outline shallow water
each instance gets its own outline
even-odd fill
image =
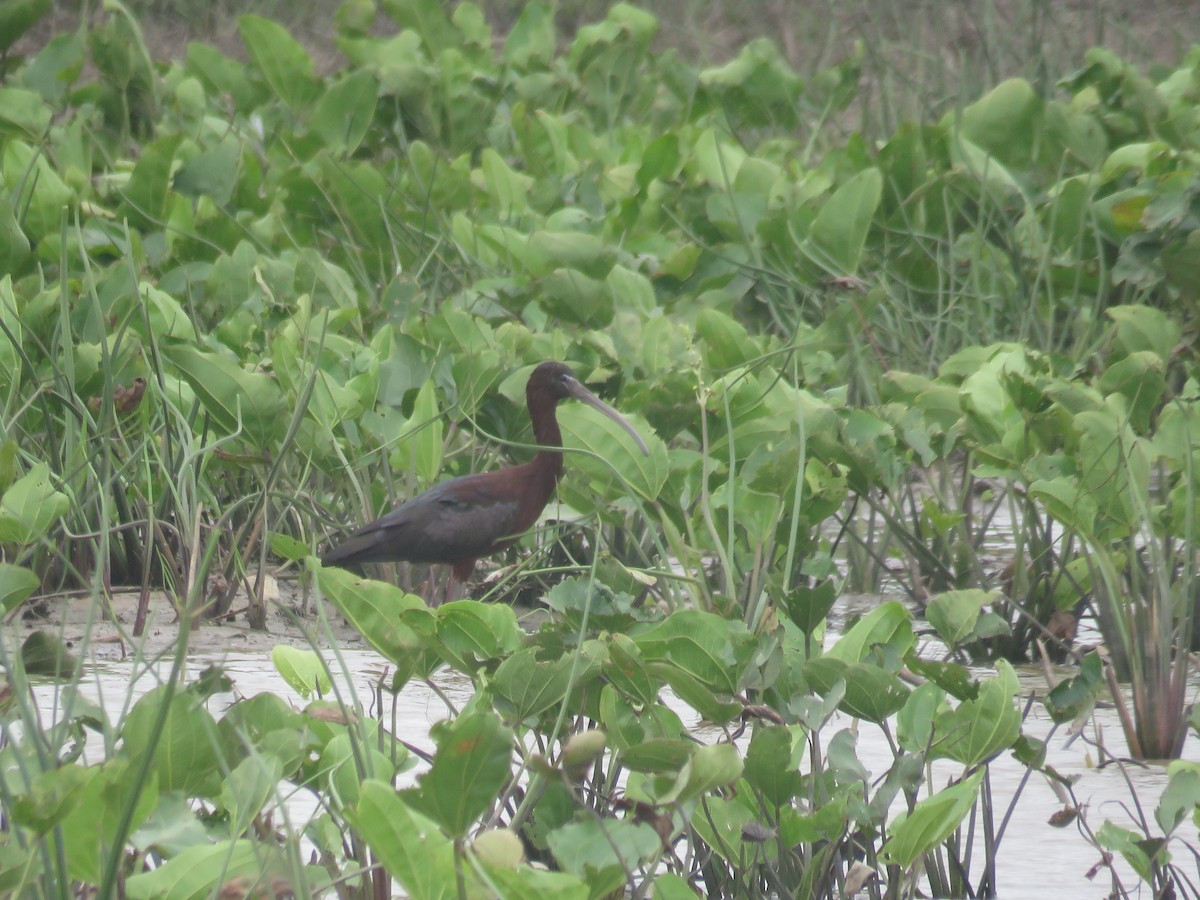
[[[997,867],[1001,900],[1043,896],[1050,885],[1061,900],[1104,897],[1112,890],[1107,870],[1101,869],[1093,882],[1086,875],[1099,860],[1099,854],[1085,842],[1074,825],[1054,829],[1046,821],[1062,807],[1051,788],[1039,775],[1025,783],[1002,839]],[[340,673],[334,658],[335,682],[345,701],[358,702],[411,744],[431,751],[430,726],[449,716],[445,700],[459,707],[470,698],[470,682],[456,673],[442,673],[434,680],[437,690],[421,682],[410,683],[396,698],[384,695],[385,709],[373,710],[374,687],[385,667],[379,655],[367,649],[342,649],[341,655],[349,674]],[[1107,819],[1132,827],[1130,784],[1149,818],[1167,780],[1163,766],[1094,767],[1098,753],[1082,740],[1070,741],[1063,727],[1049,740],[1048,762],[1064,775],[1080,777],[1074,790],[1094,831]],[[209,665],[220,665],[234,682],[235,694],[216,694],[209,702],[210,711],[219,718],[238,696],[249,697],[268,690],[302,708],[306,704],[273,669],[268,652],[205,652],[189,655],[187,678],[191,680]],[[119,718],[122,710],[111,708],[112,698],[136,698],[157,685],[168,663],[141,669],[141,677],[129,684],[135,670],[132,662],[106,659],[87,666],[79,693],[96,703],[109,703],[106,713],[111,721]],[[1005,808],[1017,793],[1026,771],[1006,753],[991,763],[991,783],[996,806]],[[874,778],[883,774],[892,761],[884,739],[873,726],[862,724],[858,740],[858,756]],[[1118,757],[1126,751],[1115,710],[1098,710],[1086,733],[1093,736],[1099,728],[1108,752]],[[288,797],[280,813],[297,833],[317,808],[309,795],[299,791]],[[43,714],[53,720],[61,711],[62,696],[54,685],[42,684],[34,688]],[[1034,703],[1025,727],[1029,735],[1044,738],[1052,726],[1040,703]],[[1024,696],[1046,692],[1041,675],[1031,669],[1021,673]],[[719,738],[718,730],[705,728],[689,708],[678,706],[682,719],[702,737]],[[956,764],[940,762],[933,772],[938,787],[960,771]],[[1134,889],[1138,881],[1120,858],[1114,863],[1126,889]],[[831,724],[825,738],[849,724],[848,720]],[[403,783],[412,783],[420,767],[401,776]],[[1195,755],[1194,741],[1185,748],[1185,755]],[[971,882],[979,878],[977,862]]]

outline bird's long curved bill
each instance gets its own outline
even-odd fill
[[[585,387],[577,379],[571,378],[568,383],[568,390],[574,398],[595,408],[615,421],[625,429],[634,439],[644,455],[649,456],[649,448],[643,439],[627,419],[616,410],[600,399]]]

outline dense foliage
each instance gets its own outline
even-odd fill
[[[1186,732],[1186,679],[1195,593],[1199,420],[1193,340],[1200,284],[1200,49],[1151,78],[1102,50],[1047,93],[1012,79],[942,120],[905,126],[878,145],[825,128],[852,115],[861,70],[854,59],[803,81],[768,42],[753,42],[728,64],[702,69],[652,47],[658,20],[622,3],[560,48],[550,6],[531,2],[507,35],[494,36],[475,5],[385,0],[395,33],[375,34],[372,4],[344,4],[336,42],[350,64],[324,78],[282,26],[250,15],[239,21],[248,63],[195,43],[181,62],[152,62],[135,20],[115,1],[91,28],[61,35],[7,75],[0,92],[0,491],[0,596],[6,612],[67,586],[165,585],[186,624],[228,610],[233,591],[269,566],[293,565],[395,666],[392,691],[447,666],[471,678],[475,699],[436,731],[439,750],[414,788],[391,786],[411,760],[401,742],[360,708],[319,703],[299,713],[271,694],[247,699],[217,721],[202,703],[214,685],[171,678],[114,722],[73,696],[62,723],[36,728],[22,658],[4,644],[6,723],[0,757],[0,888],[63,897],[82,884],[135,896],[193,896],[286,883],[302,894],[387,892],[377,862],[412,895],[602,896],[627,888],[636,895],[837,896],[855,885],[880,896],[986,894],[996,889],[992,831],[974,871],[967,816],[993,817],[987,762],[1005,751],[1040,770],[1041,747],[1021,734],[1012,661],[1034,658],[1039,638],[1068,656],[1074,620],[1094,611],[1115,665],[1091,655],[1049,701],[1063,722],[1084,714],[1104,685],[1131,682],[1130,746],[1139,757],[1178,757]],[[487,601],[543,575],[548,622],[526,635],[509,607],[469,599],[431,609],[416,595],[305,561],[330,536],[445,476],[483,469],[529,440],[522,389],[531,366],[561,358],[635,420],[652,448],[648,457],[586,408],[561,410],[570,458],[553,520],[513,552],[525,568],[488,589]],[[1168,840],[1194,815],[1200,769],[1179,761],[1152,827],[1083,832],[1160,891],[1175,885]],[[925,608],[947,655],[923,653],[906,606],[884,602],[825,649],[826,617],[845,583],[876,589],[886,573]],[[281,782],[312,790],[323,806],[301,843],[270,828],[269,811]],[[989,522],[1004,507],[1015,524],[1015,557],[1001,578],[986,565]],[[887,742],[895,764],[871,780],[854,754],[859,729]],[[275,663],[306,693],[320,676],[318,660],[281,653]],[[668,694],[722,729],[707,746],[687,734]],[[73,765],[84,741],[103,745],[103,763]],[[957,766],[951,787],[930,779],[934,760]],[[964,660],[995,659],[995,675],[974,677]],[[260,592],[249,620],[267,623]]]

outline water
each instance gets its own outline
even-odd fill
[[[1002,809],[1021,791],[1000,845],[997,869],[1001,900],[1043,896],[1050,885],[1061,900],[1104,897],[1111,891],[1108,872],[1101,867],[1093,881],[1086,877],[1101,857],[1080,835],[1077,824],[1055,829],[1047,821],[1063,806],[1043,777],[1034,775],[1020,788],[1027,771],[1005,753],[990,765],[994,801]],[[358,703],[411,744],[431,752],[430,727],[451,715],[447,702],[459,709],[471,696],[470,682],[456,673],[439,673],[431,685],[413,681],[396,698],[384,693],[384,710],[373,710],[374,687],[384,670],[384,661],[369,649],[347,648],[341,651],[347,672],[335,671],[335,682],[345,701]],[[1065,776],[1078,778],[1074,792],[1092,829],[1098,829],[1105,819],[1133,828],[1131,787],[1147,816],[1151,817],[1167,779],[1164,767],[1135,765],[1096,767],[1098,752],[1081,740],[1071,742],[1064,727],[1048,741],[1048,763]],[[270,691],[301,709],[307,702],[293,691],[274,670],[268,652],[207,651],[188,656],[189,680],[210,665],[220,665],[234,682],[234,693],[213,695],[208,709],[219,718],[237,698]],[[87,666],[79,694],[104,707],[110,721],[119,718],[122,706],[159,684],[169,662],[143,668],[133,683],[134,665],[131,661],[101,660]],[[875,727],[860,723],[857,752],[874,779],[884,773],[892,762],[886,743]],[[1099,709],[1085,732],[1094,736],[1098,730],[1109,753],[1120,758],[1126,750],[1115,710]],[[282,816],[296,833],[318,809],[307,792],[293,792],[282,805]],[[48,722],[61,712],[62,695],[56,686],[42,683],[34,688],[42,712]],[[1053,725],[1040,704],[1035,702],[1024,727],[1029,736],[1045,737]],[[717,740],[720,731],[704,727],[688,707],[675,703],[683,719],[702,739]],[[1020,672],[1023,696],[1045,694],[1041,673],[1031,668]],[[942,761],[934,766],[934,785],[940,787],[961,770],[957,765]],[[1113,863],[1127,890],[1138,885],[1133,873],[1119,857]],[[826,739],[851,723],[847,720],[831,723]],[[403,785],[411,784],[423,765],[400,776]],[[1194,754],[1194,742],[1184,750]]]

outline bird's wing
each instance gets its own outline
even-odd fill
[[[512,534],[520,505],[518,497],[505,490],[506,481],[495,478],[500,472],[460,477],[442,482],[353,533],[342,543],[327,553],[322,560],[324,564],[341,565],[369,562],[397,561],[451,563],[473,560],[492,551],[497,542]]]

